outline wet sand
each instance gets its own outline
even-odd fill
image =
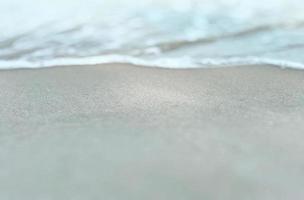
[[[248,66],[220,69],[204,69],[182,70],[156,69],[124,65],[105,65],[101,66],[59,67],[45,69],[0,71],[0,199],[7,200],[68,200],[93,199],[116,200],[124,199],[153,200],[187,200],[218,199],[245,200],[257,199],[262,200],[299,199],[304,198],[304,144],[304,71],[281,69],[268,66]]]

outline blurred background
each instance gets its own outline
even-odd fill
[[[303,30],[304,20],[303,3],[299,0],[269,0],[263,1],[241,0],[146,0],[142,1],[128,0],[34,0],[1,0],[0,5],[0,30],[0,68],[29,67],[41,67],[51,65],[87,64],[109,62],[143,62],[148,65],[157,64],[161,66],[184,67],[202,67],[207,64],[220,64],[232,62],[271,62],[302,67],[304,60],[301,52],[304,41],[304,34]]]

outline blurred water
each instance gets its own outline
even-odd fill
[[[299,0],[267,0],[263,1],[241,0],[174,0],[160,1],[144,0],[140,2],[132,0],[111,0],[105,1],[89,0],[0,0],[0,7],[0,68],[43,67],[57,65],[74,65],[108,63],[131,63],[140,65],[177,68],[223,66],[249,64],[268,64],[286,67],[304,68],[304,57],[302,53],[304,45],[304,4]]]

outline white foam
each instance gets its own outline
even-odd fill
[[[139,58],[130,56],[118,55],[107,55],[105,56],[99,56],[76,58],[57,58],[50,60],[46,60],[37,62],[13,60],[14,61],[0,61],[0,69],[10,69],[33,68],[41,68],[59,66],[79,66],[86,65],[109,64],[113,64],[117,63],[122,64],[129,64],[146,67],[154,67],[176,69],[206,68],[223,67],[237,66],[248,65],[270,65],[279,67],[283,68],[304,69],[304,64],[297,62],[291,62],[291,61],[275,59],[254,57],[245,57],[241,58],[237,57],[222,59],[224,58],[213,58],[195,59],[187,57],[177,58],[171,58],[147,59]]]
[[[108,1],[88,0],[3,0],[0,3],[0,18],[5,20],[0,25],[0,29],[5,31],[0,32],[0,69],[34,68],[73,65],[88,65],[118,63],[122,63],[153,67],[176,68],[196,68],[217,67],[241,65],[257,65],[264,64],[290,68],[303,69],[304,58],[302,54],[304,45],[304,31],[302,27],[304,19],[304,4],[299,0],[270,0],[265,1],[237,0],[146,0],[140,2],[133,0],[114,0]],[[199,42],[209,40],[212,42]]]

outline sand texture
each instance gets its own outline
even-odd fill
[[[282,69],[266,66],[249,66],[215,69],[174,70],[149,68],[118,64],[113,65],[66,67],[30,70],[14,70],[0,71],[0,200],[182,200],[281,200],[304,199],[304,71]]]

